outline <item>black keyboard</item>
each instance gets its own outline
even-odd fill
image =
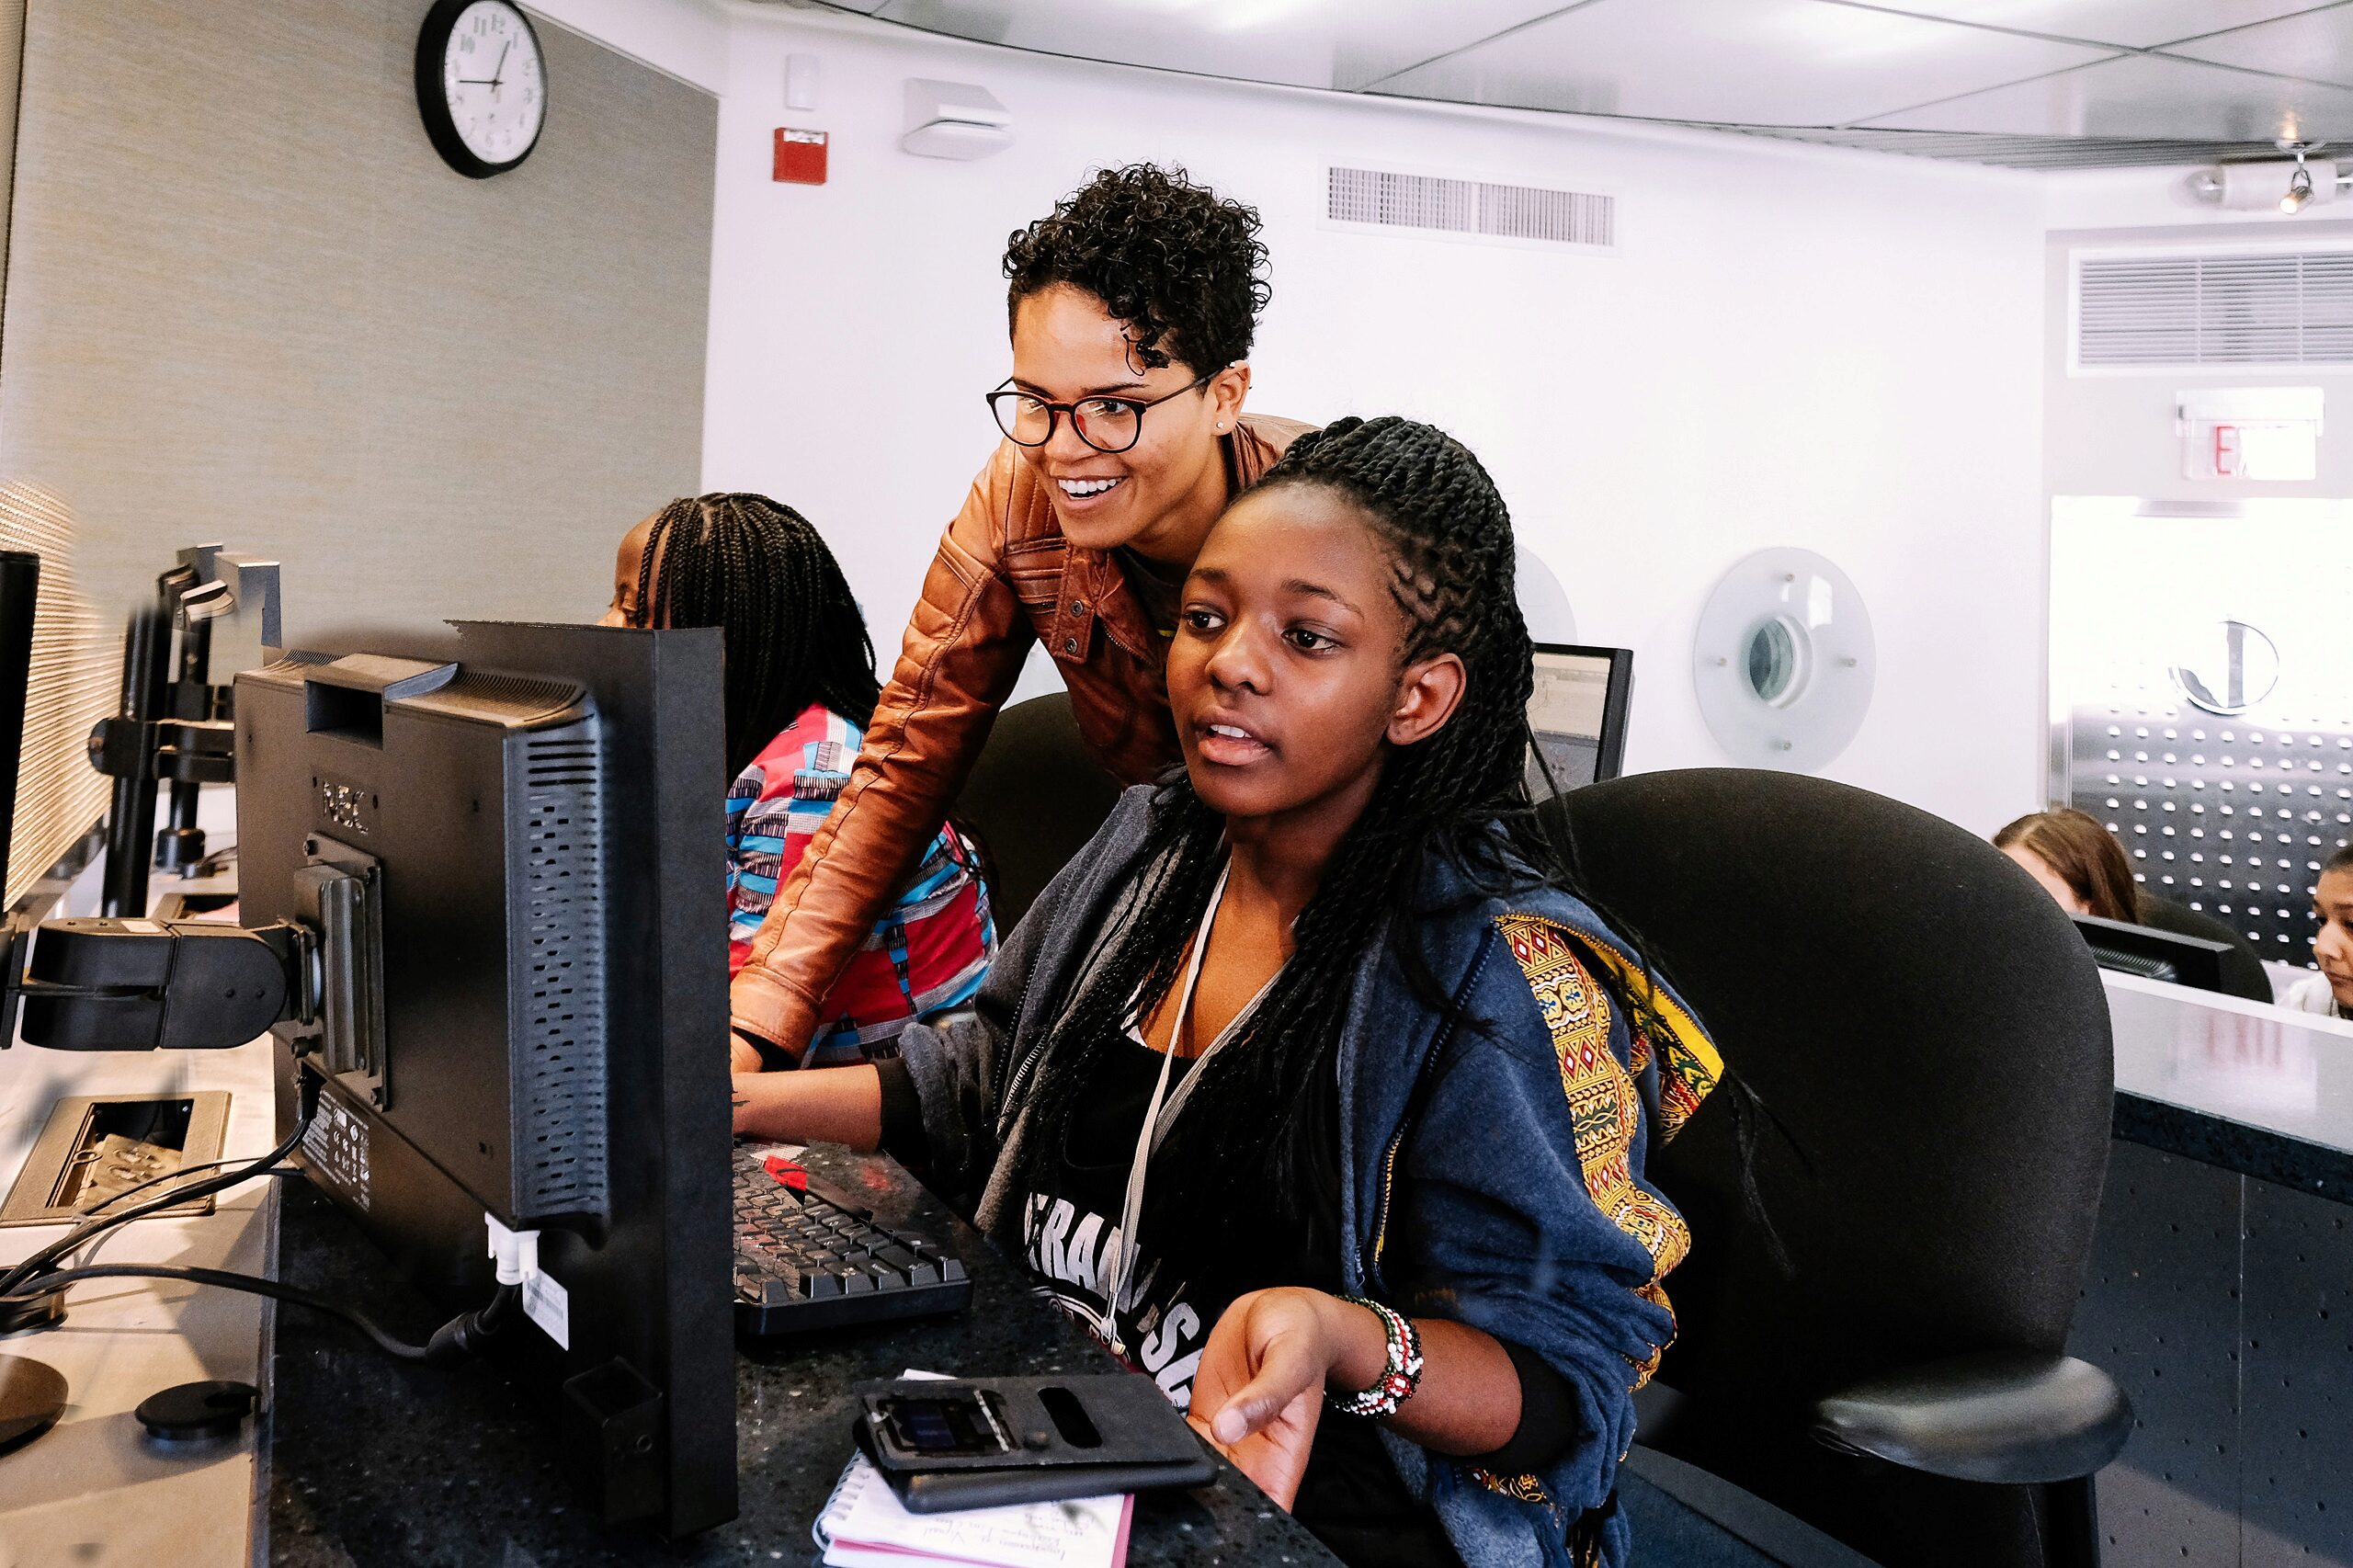
[[[972,1286],[962,1264],[946,1246],[926,1237],[881,1228],[847,1198],[818,1187],[798,1191],[791,1183],[807,1179],[798,1167],[779,1160],[773,1172],[768,1152],[741,1145],[734,1150],[734,1282],[738,1329],[746,1335],[767,1336],[957,1312],[968,1307]]]

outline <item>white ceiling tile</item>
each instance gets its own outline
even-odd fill
[[[2150,55],[2134,55],[1867,121],[1871,128],[2213,142],[2262,142],[2285,137],[2322,140],[2353,140],[2353,91]]]
[[[884,19],[963,38],[1055,54],[1284,85],[1352,89],[1557,9],[1566,0],[1451,0],[1440,6],[1411,0],[887,0],[874,14]]]
[[[2330,0],[1876,0],[1890,9],[1924,16],[2128,47],[2150,47],[2307,11]]]
[[[1427,97],[1585,113],[1777,125],[1834,125],[2097,60],[2100,51],[1812,0],[1597,0],[1589,5],[1380,84],[1378,90]]]
[[[2342,6],[2177,47],[2169,52],[2250,69],[2353,85],[2353,6]]]

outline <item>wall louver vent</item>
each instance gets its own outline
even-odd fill
[[[2106,254],[2076,257],[2075,368],[2080,370],[2134,369],[2167,370],[2198,366],[2353,365],[2353,249],[2293,253],[2272,251],[2200,255]]]
[[[1614,249],[1616,199],[1612,196],[1358,167],[1333,166],[1328,169],[1326,218],[1336,225],[1418,232],[1425,234],[1598,250]]]

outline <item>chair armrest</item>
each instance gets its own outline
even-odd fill
[[[1832,1449],[1879,1458],[1907,1469],[1960,1480],[2014,1484],[2053,1483],[2090,1476],[2121,1450],[2133,1422],[2131,1403],[2108,1373],[2081,1359],[2039,1353],[1990,1352],[1927,1363],[1893,1372],[1822,1399],[1814,1405],[1812,1436]]]

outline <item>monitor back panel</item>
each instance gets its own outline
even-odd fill
[[[540,1229],[541,1269],[562,1291],[499,1341],[604,1516],[683,1536],[724,1521],[736,1512],[723,868],[723,774],[718,633],[463,622],[453,636],[371,637],[367,653],[460,665],[460,677],[430,695],[383,703],[381,736],[319,728],[300,670],[283,665],[239,676],[241,917],[256,926],[301,906],[300,874],[320,841],[364,850],[381,861],[384,1003],[381,1094],[361,1074],[333,1079],[304,1155],[313,1176],[439,1306],[455,1312],[489,1299],[485,1214]],[[549,985],[543,934],[551,918],[572,922],[560,985]],[[292,1053],[280,1048],[278,1124],[292,1127]]]

